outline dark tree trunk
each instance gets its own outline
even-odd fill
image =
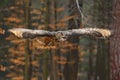
[[[106,39],[104,40],[98,40],[98,47],[96,59],[96,69],[95,80],[109,80],[109,65],[108,63],[109,57],[108,50],[109,52],[108,47],[108,41],[110,41]],[[94,0],[94,8],[95,6],[94,13],[94,21],[97,26],[97,27],[108,28],[110,23],[109,24],[111,17],[110,19],[111,15],[110,17],[111,6],[111,2],[113,1],[109,0],[110,1],[106,0],[107,1],[103,0],[100,1]]]
[[[73,46],[69,47],[68,51],[67,60],[67,64],[65,66],[64,70],[64,74],[65,80],[77,80],[78,66],[78,50],[79,38],[77,37],[72,36],[72,38],[68,41],[71,41],[69,42],[73,44],[71,45]],[[69,21],[68,29],[73,29],[81,27],[80,26],[80,16],[77,17],[79,18],[75,18],[70,20]],[[69,8],[71,8],[71,6],[76,5],[76,2],[73,0],[69,0]],[[70,15],[69,13],[70,16],[75,15],[79,15],[81,14],[77,11],[79,10],[73,10],[73,13],[72,11]],[[75,22],[78,22],[76,26]],[[77,6],[74,8],[77,9]]]
[[[98,50],[97,54],[96,67],[96,79],[94,80],[108,80],[108,74],[107,76],[108,73],[108,69],[109,71],[108,66],[108,45],[107,47],[108,41],[106,40],[99,40],[98,43]]]
[[[26,41],[26,47],[25,60],[25,71],[24,74],[25,72],[24,79],[27,80],[31,80],[32,78],[32,41],[28,39]],[[30,14],[31,0],[25,0],[24,3],[24,8],[25,22],[25,26],[26,24],[27,28],[31,28],[30,25],[31,27],[30,18],[31,18]]]
[[[120,21],[119,23],[120,17],[120,0],[114,0],[113,9],[113,18],[114,18],[112,22],[111,27],[114,32],[114,34],[110,39],[110,80],[120,80]]]

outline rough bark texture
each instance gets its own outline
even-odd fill
[[[120,9],[120,0],[114,0],[113,11],[114,15],[113,13],[114,17],[112,18],[114,18],[112,22],[111,28],[112,28],[113,31],[114,29],[114,34],[110,39],[110,80],[120,80],[120,52],[119,54],[120,50],[120,46],[119,48],[120,44],[120,35],[119,37],[120,33],[120,26],[119,28],[120,24],[120,21],[119,23],[120,17],[120,11],[119,13]]]

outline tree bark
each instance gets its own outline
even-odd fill
[[[25,75],[24,73],[24,79],[27,80],[31,80],[32,78],[32,40],[31,42],[28,38],[26,41],[26,47],[25,60],[25,73],[24,71]],[[31,18],[30,14],[31,0],[25,0],[24,3],[24,8],[25,22],[25,26],[26,24],[27,28],[31,28],[30,25],[31,27],[30,20],[30,16]]]
[[[120,52],[119,54],[120,50],[120,46],[119,48],[120,44],[120,26],[119,28],[120,24],[120,21],[119,23],[120,17],[120,0],[114,0],[113,9],[113,20],[111,25],[111,29],[114,31],[114,35],[110,38],[110,80],[120,80]]]
[[[79,38],[74,36],[70,39],[69,38],[69,42],[72,43],[72,46],[69,48],[67,58],[67,64],[65,66],[64,70],[64,74],[65,80],[77,80],[78,66],[78,45],[76,44],[79,44]],[[81,27],[79,26],[81,25],[77,25],[76,26],[75,21],[76,20],[72,19],[70,21],[69,19],[68,29],[73,29]],[[69,0],[69,7],[70,9],[72,5],[76,5],[76,2],[73,0]],[[81,13],[74,11],[73,12],[72,11],[70,15],[69,13],[70,16],[74,15],[78,14],[77,15]],[[76,21],[79,23],[80,23],[80,20]]]

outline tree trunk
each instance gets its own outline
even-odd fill
[[[26,41],[26,47],[25,60],[25,70],[24,74],[25,72],[24,79],[27,80],[31,80],[32,78],[32,40],[31,42],[28,38]],[[30,13],[31,1],[29,0],[25,0],[24,3],[24,8],[25,22],[25,26],[26,24],[27,28],[30,28],[31,24],[30,23],[30,16],[31,18]]]
[[[120,46],[119,48],[120,44],[120,26],[119,28],[120,24],[120,21],[119,23],[120,17],[120,0],[114,0],[113,9],[113,18],[114,18],[111,25],[111,29],[114,31],[114,35],[110,38],[110,80],[120,80],[120,52],[119,54],[120,50]]]
[[[108,40],[98,40],[98,46],[96,60],[96,69],[95,80],[109,80],[108,75],[109,77],[108,73],[109,75],[108,71],[109,73],[109,66],[108,62],[109,58],[108,50],[109,52],[108,47]],[[94,21],[98,28],[99,27],[104,28],[108,28],[110,20],[111,15],[110,17],[111,6],[111,2],[113,1],[109,0],[110,1],[106,0],[107,1],[103,0],[99,1],[94,0],[94,8],[95,6],[94,13]]]
[[[64,70],[64,74],[65,80],[77,80],[78,66],[78,45],[76,44],[79,44],[79,39],[80,38],[76,37],[73,36],[69,41],[72,45],[73,46],[69,47],[68,51],[67,60],[67,64],[65,66]],[[73,29],[78,28],[81,26],[79,25],[78,25],[80,22],[80,16],[76,16],[78,17],[76,20],[76,18],[69,20],[68,29]],[[69,8],[71,8],[71,6],[76,5],[76,2],[73,0],[69,0]],[[80,13],[79,14],[78,10],[73,10],[73,12],[69,13],[70,16],[75,15],[79,15]],[[76,26],[75,22],[77,22],[77,24]],[[75,9],[77,9],[76,7]],[[79,17],[79,21],[78,19]]]

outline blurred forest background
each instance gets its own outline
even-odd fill
[[[117,39],[117,36],[120,31],[117,26],[120,25],[119,20],[120,15],[119,10],[120,4],[120,0],[5,0],[0,0],[0,27],[5,29],[12,28],[20,28],[39,29],[53,31],[61,30],[65,30],[79,28],[89,27],[106,28],[115,29],[116,33],[116,36],[114,36],[110,39],[99,39],[88,37],[74,37],[74,36],[67,41],[62,43],[54,42],[50,39],[45,38],[36,38],[32,40],[27,39],[19,39],[10,34],[4,35],[0,35],[0,80],[120,80],[120,62],[119,45],[119,36]],[[81,9],[82,13],[79,11],[79,7],[77,5],[77,1]],[[41,44],[41,40],[42,42],[48,45]]]

